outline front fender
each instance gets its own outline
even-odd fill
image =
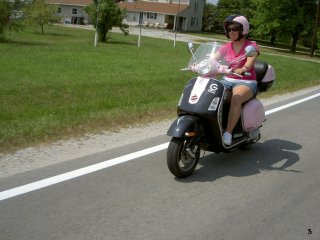
[[[177,137],[183,137],[185,136],[185,132],[192,131],[199,133],[199,118],[192,116],[186,115],[178,118],[174,121],[168,130],[167,133],[168,136]]]

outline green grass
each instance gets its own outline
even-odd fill
[[[99,132],[105,130],[116,130],[120,127],[173,117],[176,111],[176,104],[184,85],[193,74],[178,71],[186,65],[190,56],[184,43],[178,42],[174,49],[173,41],[142,37],[141,48],[137,48],[137,36],[124,36],[120,34],[113,33],[108,43],[104,44],[99,44],[97,48],[93,47],[94,32],[87,30],[51,27],[44,36],[31,29],[9,35],[8,40],[0,45],[0,153],[23,147],[70,137],[76,137],[86,133]],[[320,84],[320,64],[282,57],[261,54],[261,59],[269,61],[275,68],[277,72],[277,85],[265,96],[292,91],[307,87]]]
[[[276,74],[276,83],[274,87],[267,92],[262,94],[261,97],[270,97],[277,94],[282,94],[286,93],[300,90],[304,88],[315,86],[320,84],[320,62],[311,62],[307,59],[301,58],[290,58],[286,56],[275,56],[262,53],[259,59],[266,61],[275,68]]]

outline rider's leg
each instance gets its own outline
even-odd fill
[[[230,145],[232,140],[232,132],[238,121],[241,114],[241,108],[243,103],[249,100],[253,97],[253,93],[250,87],[244,85],[240,85],[233,88],[232,93],[231,103],[229,112],[227,128],[226,129],[226,133],[224,136],[224,140],[227,145]]]

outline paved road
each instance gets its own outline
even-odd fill
[[[161,239],[206,240],[211,239],[264,240],[277,239],[287,240],[320,239],[320,190],[319,140],[320,130],[319,126],[320,114],[319,110],[320,96],[311,100],[269,115],[262,131],[263,139],[250,150],[227,154],[209,154],[202,159],[193,176],[183,180],[174,178],[167,169],[165,160],[166,156],[165,150],[151,154],[89,174],[8,199],[0,201],[0,240],[46,240],[61,239],[65,240],[120,239],[140,240]],[[0,192],[15,187],[110,159],[148,147],[167,142],[169,137],[162,136],[121,148],[96,154],[83,158],[2,179],[0,183]],[[279,103],[271,108],[285,104]]]

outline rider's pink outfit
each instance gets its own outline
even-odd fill
[[[238,54],[235,51],[233,47],[233,42],[229,42],[223,45],[219,50],[219,52],[227,62],[230,62],[241,56],[245,55],[245,48],[250,45],[254,46],[258,51],[258,45],[254,42],[250,41],[246,39],[241,49]],[[256,81],[256,73],[254,69],[254,67],[253,67],[247,72],[251,72],[251,76],[244,76],[240,77],[233,75],[228,75],[227,78],[243,80],[249,80]],[[244,58],[244,59],[231,64],[231,68],[235,69],[236,68],[240,68],[244,66],[246,62],[246,58]]]

